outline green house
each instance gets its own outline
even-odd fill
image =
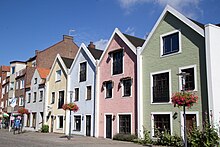
[[[171,100],[173,93],[181,91],[183,85],[181,76],[176,75],[184,72],[189,74],[186,77],[184,90],[190,91],[196,94],[199,98],[197,103],[193,105],[190,109],[186,109],[186,125],[188,130],[194,124],[201,127],[204,116],[204,112],[207,112],[207,92],[205,58],[205,46],[204,29],[203,25],[193,20],[186,17],[168,5],[164,10],[151,31],[142,47],[138,51],[138,101],[137,103],[138,107],[139,137],[143,137],[144,128],[145,129],[151,132],[151,137],[154,138],[157,131],[161,132],[165,130],[169,131],[173,135],[177,134],[183,136],[184,129],[183,128],[184,121],[183,116],[183,108],[174,107]]]

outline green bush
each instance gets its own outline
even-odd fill
[[[125,134],[119,133],[115,135],[114,134],[113,140],[127,141],[133,142],[136,138],[137,140],[137,136],[133,134]]]
[[[201,147],[199,146],[208,147],[213,147],[219,145],[219,138],[217,132],[208,122],[207,120],[204,124],[203,129],[201,130],[197,128],[192,129],[188,134],[188,144],[194,147]]]
[[[183,143],[182,138],[177,135],[172,136],[168,131],[164,131],[163,133],[158,134],[157,138],[158,136],[158,139],[157,140],[153,142],[153,144],[158,145],[167,146],[182,147],[183,145]]]
[[[49,126],[47,125],[43,125],[41,129],[41,132],[46,133],[50,132],[49,131]]]

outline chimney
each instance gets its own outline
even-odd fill
[[[88,48],[93,49],[95,49],[95,44],[94,46],[93,42],[90,42],[89,46],[88,44]]]
[[[63,40],[66,41],[68,40],[73,41],[73,37],[72,36],[64,35],[63,36]]]
[[[39,50],[35,50],[35,54],[36,56],[39,52]]]

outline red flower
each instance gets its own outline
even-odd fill
[[[20,108],[19,110],[18,108],[18,113],[23,114],[29,114],[29,113],[28,109],[24,108]]]
[[[194,93],[188,92],[178,92],[174,93],[171,99],[172,99],[172,103],[174,104],[174,107],[178,106],[176,107],[184,106],[184,105],[188,107],[189,109],[192,105],[193,106],[194,103],[197,103],[198,99],[198,95],[197,97]]]
[[[75,112],[76,112],[80,109],[79,108],[75,103],[68,103],[70,104],[65,104],[62,106],[63,110],[71,110]]]

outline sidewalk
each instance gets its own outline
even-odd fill
[[[135,144],[131,142],[115,141],[115,140],[100,138],[89,137],[73,135],[73,137],[69,141],[64,134],[48,133],[28,132],[23,133],[14,135],[13,134],[12,132],[8,132],[8,130],[6,130],[2,129],[1,131],[0,129],[0,146],[3,147],[27,147],[63,147],[61,146],[70,147],[113,147],[111,146],[118,147],[141,147],[142,145]]]

